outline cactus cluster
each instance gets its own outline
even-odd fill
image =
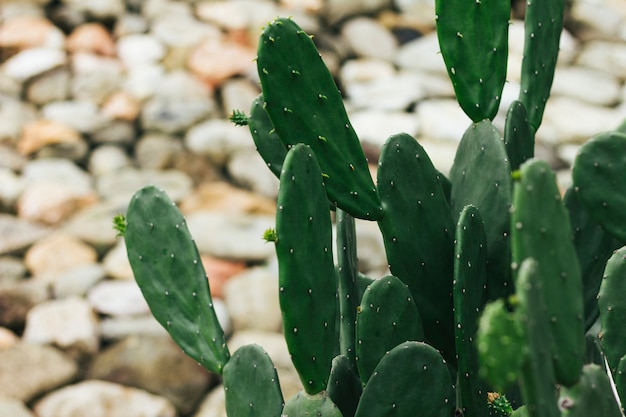
[[[509,415],[537,417],[572,416],[620,417],[620,404],[611,391],[611,380],[626,399],[626,296],[626,128],[599,134],[581,148],[573,168],[573,185],[563,199],[549,164],[533,158],[534,136],[539,127],[553,77],[562,25],[564,1],[529,1],[526,16],[526,41],[520,97],[509,106],[503,137],[493,125],[505,81],[509,1],[436,0],[437,29],[443,57],[460,105],[472,121],[460,142],[449,179],[436,170],[420,143],[404,132],[390,137],[382,148],[374,183],[358,138],[349,121],[341,97],[310,36],[290,19],[279,18],[267,25],[260,38],[257,63],[263,93],[253,102],[249,117],[237,110],[232,121],[248,126],[259,153],[280,181],[275,228],[264,237],[275,244],[279,265],[279,296],[285,340],[305,390],[284,401],[272,362],[259,345],[243,346],[231,355],[213,309],[208,283],[194,243],[178,210],[163,192],[150,186],[139,191],[129,204],[126,223],[117,218],[117,229],[124,235],[133,272],[155,317],[188,355],[223,378],[228,416],[436,417]],[[391,274],[376,280],[362,276],[357,269],[355,217],[378,222]],[[337,238],[333,243],[331,210],[335,212]]]

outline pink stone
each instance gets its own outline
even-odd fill
[[[188,59],[187,65],[194,74],[207,83],[212,86],[220,85],[223,81],[233,76],[246,73],[254,70],[255,66],[254,61],[256,53],[250,46],[246,46],[236,42],[228,41],[222,41],[214,39],[208,39],[196,47],[191,53]]]
[[[5,48],[19,51],[30,48],[36,47],[63,48],[65,43],[65,35],[48,20],[42,17],[26,16],[19,16],[4,21],[0,27],[0,48]]]
[[[110,33],[100,23],[87,23],[76,28],[68,37],[66,46],[69,53],[85,52],[108,56],[116,56],[116,50],[115,43]]]

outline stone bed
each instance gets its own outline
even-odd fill
[[[253,60],[260,28],[276,16],[290,15],[314,37],[346,98],[346,107],[372,161],[388,135],[404,131],[415,135],[441,171],[449,171],[457,144],[470,121],[458,107],[437,46],[432,0],[242,0],[236,1],[128,0],[4,0],[0,2],[0,416],[21,417],[225,416],[219,379],[185,357],[151,316],[133,279],[123,244],[112,229],[112,216],[124,211],[131,195],[148,182],[163,187],[181,207],[202,254],[221,321],[230,335],[230,350],[247,343],[261,343],[274,359],[287,398],[301,388],[281,335],[281,317],[277,299],[277,270],[272,246],[260,239],[264,230],[273,225],[277,182],[255,151],[247,129],[233,126],[225,119],[232,109],[247,110],[260,89]],[[537,154],[557,169],[562,187],[569,186],[569,167],[579,145],[595,133],[615,128],[626,116],[626,2],[622,0],[573,0],[568,10],[553,90],[538,137]],[[515,2],[510,31],[509,73],[497,126],[502,127],[507,106],[518,95],[523,43],[523,2]],[[358,222],[360,268],[374,277],[386,272],[384,249],[375,223]]]

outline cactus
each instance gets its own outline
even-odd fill
[[[626,122],[615,131],[598,135],[581,149],[574,166],[574,186],[562,201],[554,175],[546,163],[533,159],[534,138],[548,96],[561,28],[563,0],[530,3],[526,19],[527,37],[520,99],[509,107],[503,139],[490,120],[496,112],[506,60],[497,53],[506,51],[507,2],[468,2],[437,0],[439,37],[459,103],[474,121],[463,136],[448,179],[434,168],[422,146],[407,133],[390,136],[379,158],[376,187],[337,90],[310,37],[289,19],[278,18],[262,31],[257,63],[263,92],[253,103],[250,116],[234,110],[231,119],[248,127],[259,152],[280,182],[275,228],[268,229],[263,237],[275,245],[279,266],[279,298],[287,346],[305,390],[284,402],[273,363],[260,347],[248,344],[231,354],[213,308],[208,283],[196,248],[179,211],[162,191],[150,186],[135,193],[125,218],[117,215],[113,226],[125,239],[133,273],[154,315],[187,354],[223,378],[228,416],[450,417],[455,413],[469,417],[503,416],[546,417],[587,415],[614,417],[618,404],[605,389],[611,375],[619,393],[626,397],[626,339],[621,324],[624,319],[624,247],[609,258],[612,250],[624,245]],[[355,217],[378,222],[392,276],[373,279],[358,272]],[[333,259],[331,210],[336,210],[337,258]],[[605,354],[611,373],[583,362],[603,362]]]

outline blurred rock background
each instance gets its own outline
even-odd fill
[[[272,247],[260,239],[264,230],[273,225],[277,182],[256,153],[247,129],[233,126],[225,119],[233,109],[247,110],[259,89],[254,61],[257,39],[262,26],[276,16],[292,16],[314,38],[345,96],[347,109],[373,163],[386,136],[403,131],[415,135],[441,171],[448,172],[459,140],[470,122],[457,105],[440,55],[435,34],[433,0],[14,0],[0,1],[0,415],[17,417],[158,416],[224,417],[220,380],[184,356],[150,315],[131,274],[123,244],[112,228],[112,216],[123,212],[131,195],[144,184],[160,185],[179,203],[203,256],[219,315],[230,336],[231,351],[246,343],[261,343],[276,362],[286,398],[301,388],[283,341],[276,289],[277,271]],[[570,0],[561,42],[561,55],[552,93],[538,137],[537,154],[557,168],[563,188],[570,184],[569,167],[580,144],[597,132],[614,129],[626,116],[626,3],[622,0]],[[510,33],[509,73],[497,126],[502,127],[507,106],[518,94],[523,45],[523,1],[514,1]],[[358,222],[360,269],[374,277],[386,273],[384,250],[375,224]]]

